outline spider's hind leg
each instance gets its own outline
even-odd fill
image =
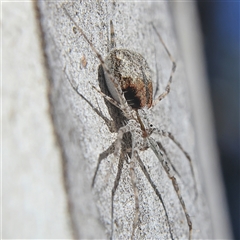
[[[166,150],[160,142],[157,142],[157,143],[159,147],[163,152],[165,154],[166,158],[170,164],[173,170],[177,175],[180,179],[181,177],[179,173],[176,168],[171,161],[166,151]]]
[[[112,220],[111,226],[112,224],[111,235],[111,240],[113,237],[113,215],[114,213],[113,208],[114,196],[117,188],[119,184],[121,174],[123,166],[122,154],[122,142],[123,136],[125,133],[132,132],[133,128],[134,130],[136,126],[136,121],[132,120],[128,120],[130,121],[124,126],[119,129],[117,134],[117,138],[115,142],[114,158],[119,159],[119,163],[118,170],[114,183],[114,186],[112,190],[112,210],[111,214]],[[139,212],[139,208],[138,193],[136,185],[136,178],[134,170],[135,166],[135,158],[136,154],[134,150],[133,150],[131,155],[130,166],[130,174],[134,192],[135,200],[135,210],[137,214],[135,214],[133,225],[133,229],[131,237],[132,240],[137,225]]]
[[[131,239],[133,239],[135,231],[137,227],[139,220],[139,194],[138,189],[136,183],[137,181],[135,171],[135,164],[137,156],[138,156],[137,149],[136,150],[134,145],[133,147],[132,156],[130,163],[130,174],[132,185],[134,191],[135,205],[135,213],[133,222],[132,229]]]
[[[172,184],[179,200],[185,215],[185,216],[188,226],[189,231],[188,238],[190,240],[192,239],[192,222],[189,215],[184,201],[181,194],[179,186],[176,179],[171,172],[171,168],[169,167],[164,154],[163,153],[160,149],[157,143],[153,138],[149,137],[149,140],[150,146],[152,150],[153,151],[160,162],[166,173],[168,177],[172,182]]]
[[[157,187],[152,180],[148,172],[141,159],[139,155],[137,153],[136,158],[139,164],[142,171],[150,184],[154,191],[161,203],[165,212],[165,214],[169,230],[170,234],[170,236],[171,240],[174,240],[173,235],[168,214],[167,210],[164,203],[163,199],[160,192],[158,191]]]
[[[119,160],[118,165],[118,169],[117,174],[114,181],[114,185],[112,189],[111,198],[111,234],[110,239],[113,239],[114,225],[114,219],[113,221],[114,213],[114,199],[115,193],[119,184],[121,175],[122,173],[123,165],[124,161],[124,157],[123,154],[121,154]]]
[[[170,138],[172,142],[174,142],[175,145],[180,149],[187,159],[189,163],[191,171],[192,177],[193,177],[194,185],[195,195],[195,199],[197,198],[198,194],[197,190],[197,186],[195,174],[194,172],[192,160],[190,156],[184,149],[180,143],[176,140],[172,133],[168,132],[163,130],[157,129],[157,131],[159,134],[164,136]]]
[[[114,148],[115,142],[114,143],[110,145],[110,147],[100,154],[98,158],[98,162],[94,175],[92,182],[92,188],[94,187],[96,180],[97,175],[100,165],[102,161],[103,160],[107,158],[108,156],[114,152]]]

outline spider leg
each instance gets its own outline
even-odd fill
[[[124,133],[131,132],[134,128],[135,130],[136,125],[136,121],[134,120],[129,120],[127,124],[128,125],[126,125],[122,127],[118,130],[117,137],[116,141],[114,154],[116,158],[119,158],[121,149],[121,144],[123,136]]]
[[[156,78],[156,87],[155,92],[153,98],[155,99],[159,90],[159,74],[157,61],[156,54],[156,49],[154,45],[155,51],[154,50],[155,54],[155,64]]]
[[[169,94],[170,90],[170,86],[172,82],[172,79],[176,69],[176,63],[174,59],[168,49],[162,38],[158,32],[156,28],[152,22],[152,24],[153,28],[162,44],[170,59],[172,63],[172,67],[168,82],[166,88],[165,86],[165,91],[161,94],[153,101],[152,106],[153,107],[160,101]]]
[[[180,143],[176,140],[172,134],[173,133],[168,132],[163,130],[157,129],[157,132],[162,135],[171,139],[176,145],[183,153],[189,162],[192,176],[193,176],[194,183],[195,195],[195,199],[196,199],[198,195],[197,188],[196,180],[193,167],[192,160],[189,154],[185,151]]]
[[[108,156],[114,152],[114,148],[115,142],[113,143],[103,152],[99,155],[98,162],[94,175],[92,182],[92,188],[94,187],[96,178],[100,165],[102,161],[103,160],[108,157]]]
[[[63,5],[63,9],[65,13],[74,24],[75,26],[86,41],[88,43],[92,50],[94,52],[101,63],[103,68],[105,72],[105,74],[107,74],[110,80],[114,85],[117,91],[121,107],[121,110],[123,110],[123,112],[128,112],[132,110],[129,106],[126,100],[120,84],[117,79],[114,78],[110,72],[103,59],[101,55],[97,50],[92,43],[87,37],[83,30],[78,26],[76,22],[71,16],[65,7]],[[112,21],[110,21],[110,27],[114,34]],[[110,99],[109,100],[105,94],[105,98],[109,101],[115,105]],[[114,44],[114,40],[112,38],[111,43],[112,44]],[[129,116],[128,117],[129,119]]]
[[[155,192],[155,193],[159,199],[164,209],[168,225],[170,234],[172,240],[174,239],[173,237],[171,228],[169,219],[167,211],[161,195],[161,194],[158,190],[156,186],[151,179],[151,178],[148,172],[147,171],[147,170],[138,154],[137,153],[136,157],[139,164],[144,174],[151,186]]]
[[[96,168],[92,183],[92,187],[94,187],[95,182],[97,173],[100,165],[101,161],[111,154],[114,153],[114,156],[118,159],[119,159],[118,165],[118,169],[117,174],[114,181],[114,185],[112,189],[111,198],[111,234],[110,239],[113,239],[114,225],[114,199],[115,193],[119,184],[120,179],[122,171],[123,166],[124,158],[123,154],[121,154],[121,145],[124,132],[125,133],[129,132],[132,126],[130,126],[126,125],[119,129],[117,139],[110,147],[101,154],[100,155],[98,159],[98,163]],[[132,167],[130,162],[130,172],[132,172],[131,167]]]
[[[78,86],[74,85],[70,80],[68,74],[67,76],[67,72],[66,75],[67,79],[71,86],[78,95],[84,100],[88,103],[95,113],[103,119],[107,126],[110,132],[113,132],[113,122],[110,120],[105,116],[104,115],[101,111],[101,109],[99,108],[94,107],[92,103],[78,91]]]
[[[98,89],[93,85],[92,86],[94,89],[95,90],[100,93],[102,97],[103,97],[112,104],[118,108],[121,109],[121,107],[119,103],[115,100],[104,93]]]
[[[114,156],[116,159],[120,159],[119,162],[119,164],[124,164],[122,163],[121,162],[121,156],[122,140],[124,133],[131,132],[131,130],[135,127],[136,123],[134,120],[129,120],[129,121],[126,126],[121,127],[118,131],[117,136],[117,140],[116,138],[115,145]],[[113,189],[112,190],[112,213],[111,211],[112,217],[112,223],[111,238],[112,240],[113,234],[113,213],[114,215],[113,207],[114,197],[117,187],[119,183],[120,178],[122,169],[122,165],[121,167],[118,167],[118,172],[115,180]],[[134,174],[131,169],[135,166],[131,163],[132,161],[130,163],[130,168],[131,180],[132,178],[133,180],[135,172]],[[134,190],[135,192],[135,189]],[[136,203],[135,204],[136,206]]]
[[[113,189],[112,187],[111,202],[111,234],[110,239],[113,239],[113,231],[114,229],[113,230],[114,223],[113,225],[114,209],[114,205],[113,207],[115,193],[119,184],[122,171],[123,167],[124,160],[124,156],[121,155],[119,159],[118,167],[118,171],[115,179]]]
[[[137,140],[137,135],[141,134],[141,130],[139,124],[134,120],[129,120],[129,121],[126,126],[121,127],[118,132],[117,139],[116,141],[114,154],[116,158],[120,158],[121,147],[121,143],[123,136],[124,133],[131,132],[132,134],[133,141],[132,148],[132,152],[130,162],[130,174],[132,185],[134,191],[135,205],[135,214],[133,222],[133,226],[132,230],[131,239],[133,239],[136,228],[138,223],[139,215],[139,197],[138,190],[136,184],[136,175],[134,169],[135,171],[135,164],[136,158],[138,154],[137,151],[139,142],[135,141],[136,138]],[[116,190],[115,186],[113,191],[112,192],[112,202]],[[140,134],[139,132],[140,129]]]
[[[110,50],[114,49],[115,48],[116,48],[115,34],[112,20],[110,20],[110,38],[111,36],[110,41],[111,45],[110,46]]]
[[[101,55],[93,45],[92,43],[87,37],[84,32],[78,25],[76,22],[71,16],[65,7],[64,5],[63,8],[63,9],[65,13],[74,24],[75,26],[84,38],[88,44],[89,44],[92,49],[92,50],[97,56],[101,63],[104,64],[104,61]]]
[[[132,232],[131,239],[133,239],[135,231],[137,227],[139,218],[139,195],[136,183],[137,182],[136,177],[135,170],[134,172],[135,167],[135,163],[136,157],[138,154],[136,148],[135,150],[133,145],[132,158],[130,162],[130,174],[132,185],[134,191],[135,205],[135,214],[133,222],[133,227]]]
[[[173,164],[170,160],[167,154],[166,150],[160,142],[157,142],[157,143],[159,147],[163,152],[171,166],[173,170],[177,175],[180,179],[181,177],[179,173]]]
[[[171,174],[171,170],[169,167],[164,155],[161,151],[158,145],[154,139],[150,137],[149,136],[149,140],[150,146],[153,151],[161,163],[166,173],[171,181],[179,200],[185,215],[189,230],[189,238],[187,239],[191,240],[192,238],[192,223],[189,215],[186,208],[185,203],[182,197],[177,181],[175,177]]]

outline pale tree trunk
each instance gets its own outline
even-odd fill
[[[7,91],[4,96],[9,103],[3,121],[7,126],[3,133],[4,138],[3,147],[7,149],[3,157],[3,196],[5,196],[3,203],[3,238],[51,238],[108,238],[111,234],[111,195],[119,165],[119,160],[114,158],[111,149],[117,136],[117,130],[123,124],[121,113],[92,88],[92,84],[106,93],[104,80],[99,59],[64,11],[63,6],[83,30],[96,49],[106,58],[109,47],[109,21],[113,21],[116,37],[117,48],[125,48],[140,53],[147,61],[151,69],[154,89],[159,81],[158,95],[164,91],[171,71],[171,62],[151,24],[153,23],[177,63],[177,70],[173,78],[170,94],[155,107],[148,115],[149,120],[154,126],[170,132],[191,156],[196,180],[197,197],[196,198],[194,180],[188,160],[179,148],[166,137],[156,135],[155,138],[162,143],[169,158],[177,170],[176,178],[193,225],[192,239],[229,238],[229,233],[217,164],[207,99],[201,62],[194,61],[201,56],[195,39],[187,36],[194,33],[183,30],[187,24],[194,29],[198,27],[193,14],[188,18],[179,18],[178,14],[188,15],[187,9],[194,10],[193,4],[189,3],[183,8],[176,4],[145,2],[126,2],[122,3],[97,1],[62,2],[39,1],[35,7],[37,19],[29,15],[29,21],[18,15],[19,21],[11,24],[29,33],[33,22],[33,34],[36,38],[27,38],[28,44],[15,47],[17,51],[23,51],[21,60],[15,57],[14,69],[9,68],[10,62],[3,66],[11,82],[5,82]],[[139,197],[139,221],[133,238],[140,239],[169,239],[171,235],[169,229],[169,225],[174,239],[188,239],[188,227],[183,210],[170,180],[152,151],[149,149],[139,154],[153,182],[161,194],[166,212],[154,190],[137,163],[135,171],[137,179],[136,183]],[[113,238],[130,239],[135,209],[134,193],[131,182],[128,163],[123,156],[123,167],[113,202]],[[28,106],[20,97],[17,105],[12,96],[20,96],[24,84],[30,84],[26,90]],[[8,43],[11,39],[9,32],[9,40],[2,41],[12,55],[6,53],[6,59],[14,58],[14,48]],[[98,160],[103,159],[97,172],[94,187],[91,187]],[[18,189],[24,188],[24,193],[16,193],[13,182],[19,183]],[[182,30],[189,44],[190,51],[182,42]],[[11,116],[29,112],[13,122]],[[3,25],[3,33],[7,33],[12,26]],[[25,57],[24,51],[35,55]],[[16,199],[14,203],[9,205],[9,199]],[[13,213],[17,212],[14,220],[10,220]],[[191,70],[195,69],[194,75],[188,68],[189,61]],[[25,229],[20,224],[33,226]],[[44,61],[41,60],[41,49],[44,54]],[[18,41],[25,40],[21,34]],[[165,219],[167,210],[169,222]],[[20,164],[28,167],[17,168]],[[203,135],[202,125],[206,128]],[[27,128],[24,132],[17,129]],[[14,235],[10,230],[15,227]],[[180,43],[176,41],[179,34]],[[35,50],[30,46],[38,46]],[[78,95],[73,87],[77,88]],[[173,20],[171,13],[175,16]],[[30,216],[32,212],[35,217]]]

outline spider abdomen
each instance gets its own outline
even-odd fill
[[[128,103],[133,109],[140,109],[144,107],[151,107],[152,103],[152,95],[153,89],[152,85],[151,72],[149,67],[145,59],[138,53],[125,49],[113,49],[108,55],[105,60],[105,63],[112,76],[121,84],[121,88]],[[108,74],[105,73],[105,77],[108,88],[112,96],[115,100],[119,102],[118,93],[117,95],[116,89],[112,81],[109,79]]]

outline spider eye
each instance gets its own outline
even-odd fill
[[[150,128],[154,127],[153,126],[153,124],[150,124]]]

